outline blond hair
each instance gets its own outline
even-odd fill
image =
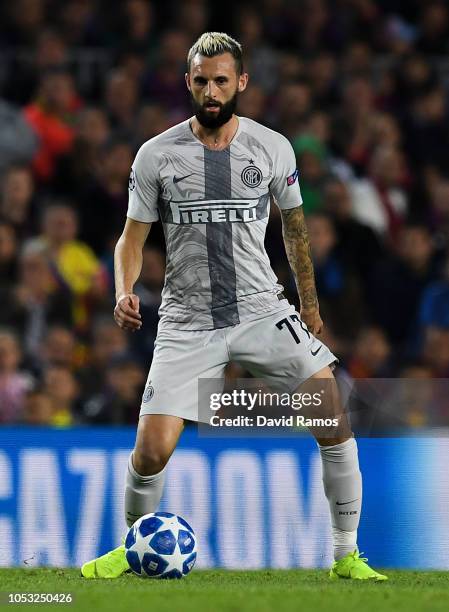
[[[207,57],[212,57],[226,53],[230,53],[236,62],[236,67],[239,74],[243,73],[242,47],[240,43],[227,34],[222,32],[204,32],[192,46],[188,52],[187,61],[188,72],[190,72],[191,63],[194,56],[198,54]]]

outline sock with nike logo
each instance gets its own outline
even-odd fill
[[[165,478],[165,468],[160,472],[156,474],[148,476],[143,476],[137,473],[133,465],[132,456],[134,454],[130,453],[125,482],[125,519],[128,526],[129,527],[142,516],[149,513],[156,512],[162,495]]]
[[[362,480],[359,468],[357,446],[355,439],[351,438],[343,443],[331,446],[319,446],[321,455],[324,490],[330,506],[334,545],[334,556],[337,561],[357,548],[357,530],[360,518],[362,495]]]

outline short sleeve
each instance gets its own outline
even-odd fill
[[[129,193],[127,217],[137,221],[148,223],[156,221],[160,218],[157,207],[159,194],[159,182],[157,172],[157,160],[151,150],[144,145],[139,150],[133,163],[129,179],[128,191]]]
[[[302,204],[302,199],[299,185],[298,174],[295,155],[292,147],[288,140],[284,137],[279,135],[280,137],[276,144],[276,148],[273,154],[273,169],[274,175],[270,183],[270,190],[277,204],[280,209],[289,209],[297,207]]]

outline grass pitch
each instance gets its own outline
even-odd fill
[[[449,610],[449,572],[387,571],[390,581],[381,583],[357,583],[345,580],[331,581],[325,571],[285,570],[237,571],[216,570],[206,571],[195,570],[186,579],[170,581],[143,579],[129,573],[115,580],[84,580],[76,569],[56,569],[44,568],[26,569],[0,569],[1,609],[62,609],[87,612],[150,610],[156,612],[282,612],[298,611],[310,612],[351,612],[355,610],[362,612],[410,612],[415,611],[436,612]],[[72,593],[73,604],[6,604],[7,594],[12,593]]]

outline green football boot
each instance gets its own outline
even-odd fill
[[[85,563],[81,568],[81,573],[84,578],[116,578],[120,576],[124,573],[130,570],[130,568],[125,555],[125,546],[122,545],[100,557]]]
[[[383,581],[388,580],[388,577],[373,570],[367,563],[368,559],[360,556],[362,554],[355,550],[333,564],[329,574],[331,579],[349,579],[362,580]]]

